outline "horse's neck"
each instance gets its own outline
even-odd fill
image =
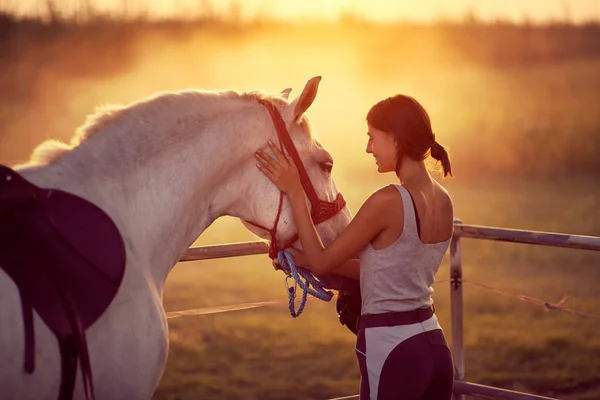
[[[106,152],[114,151],[116,145],[128,147],[127,141],[131,140],[132,150],[136,145],[132,138],[119,137],[117,141],[107,133],[96,134],[54,163],[25,173],[26,178],[43,187],[58,188],[78,195],[91,201],[107,212],[118,226],[125,240],[129,258],[143,264],[140,268],[148,268],[160,292],[169,272],[181,255],[206,228],[219,216],[229,213],[228,209],[236,195],[227,185],[228,174],[243,155],[232,135],[241,135],[242,124],[229,123],[227,127],[219,128],[208,122],[200,126],[187,126],[184,130],[197,133],[193,144],[183,137],[179,144],[171,132],[153,132],[151,151],[140,154],[129,154],[125,151],[117,156]],[[247,123],[246,128],[259,128]],[[99,152],[93,149],[106,149]]]

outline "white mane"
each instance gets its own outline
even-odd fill
[[[16,167],[34,166],[51,164],[90,138],[99,133],[113,130],[124,130],[131,131],[137,129],[143,123],[155,118],[159,113],[165,115],[172,111],[180,113],[182,109],[189,108],[190,114],[200,117],[214,117],[221,113],[227,113],[251,100],[262,99],[267,99],[278,105],[285,105],[290,103],[282,97],[256,91],[245,93],[239,93],[235,91],[213,91],[187,90],[178,92],[160,92],[148,98],[125,105],[118,105],[108,104],[97,107],[93,113],[88,115],[84,123],[78,128],[68,143],[54,139],[47,140],[39,144],[33,151],[27,163]],[[304,117],[300,124],[306,124],[306,131],[311,139],[312,137],[307,120]]]

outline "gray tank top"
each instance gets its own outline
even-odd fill
[[[435,275],[449,246],[451,239],[441,242],[430,244],[423,244],[419,237],[413,202],[407,189],[399,185],[395,185],[401,195],[404,212],[404,224],[402,233],[394,243],[383,249],[374,249],[369,243],[359,255],[360,261],[360,286],[362,298],[362,314],[376,314],[388,312],[413,310],[430,306],[433,302],[431,297]]]

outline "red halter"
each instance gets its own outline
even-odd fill
[[[277,109],[271,102],[258,98],[258,102],[265,106],[269,111],[278,135],[280,148],[283,153],[285,148],[295,163],[299,172],[303,188],[311,204],[311,217],[314,224],[316,225],[329,219],[336,215],[347,204],[340,192],[333,202],[325,201],[319,199],[302,162],[286,127],[286,125]],[[261,229],[267,230],[271,237],[271,241],[269,249],[269,258],[276,259],[279,251],[287,248],[299,238],[297,234],[285,242],[283,246],[279,247],[277,242],[276,235],[277,228],[282,209],[283,199],[284,192],[280,192],[280,197],[278,209],[273,228],[271,229],[249,221],[246,222]]]

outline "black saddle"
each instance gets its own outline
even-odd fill
[[[59,399],[72,399],[78,359],[80,361],[86,397],[93,400],[94,396],[85,332],[106,310],[116,295],[124,275],[126,256],[123,240],[116,226],[109,216],[97,206],[82,198],[60,190],[39,188],[27,181],[10,168],[0,165],[0,267],[12,278],[19,290],[22,302],[25,331],[25,370],[31,374],[35,368],[35,349],[32,313],[33,308],[58,339],[61,355],[61,367],[62,373]]]

